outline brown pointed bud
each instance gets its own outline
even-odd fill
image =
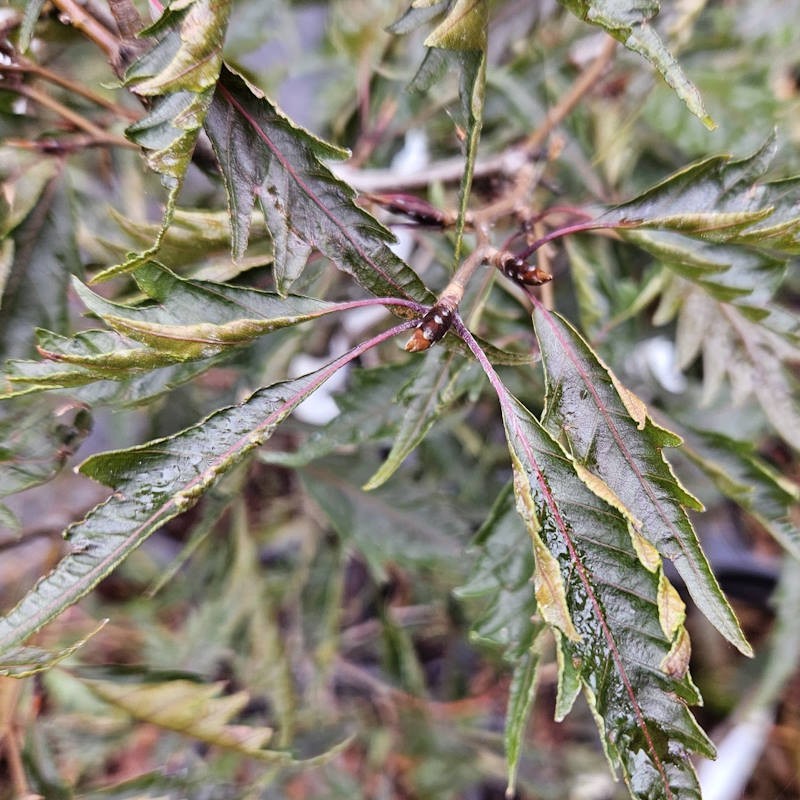
[[[508,251],[496,251],[489,260],[495,266],[506,276],[519,284],[531,286],[539,286],[552,280],[552,275]]]
[[[408,217],[421,225],[442,228],[452,226],[455,222],[455,216],[450,212],[442,211],[423,199],[414,195],[402,193],[393,193],[389,194],[369,194],[368,197],[374,202],[382,206],[392,213],[401,214]]]
[[[441,340],[452,325],[454,309],[447,303],[439,301],[425,314],[409,340],[404,347],[407,352],[421,352],[429,349],[431,345]]]

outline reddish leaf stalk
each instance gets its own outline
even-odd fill
[[[657,752],[645,718],[627,674],[613,634],[609,628],[602,609],[556,501],[551,492],[532,450],[529,446],[522,431],[515,424],[515,413],[511,395],[477,342],[456,312],[453,322],[454,330],[465,343],[478,361],[498,396],[504,419],[515,429],[511,431],[515,441],[525,450],[526,457],[534,468],[539,488],[570,555],[573,564],[602,629],[606,643],[631,704],[638,726],[642,732],[652,759],[662,779],[666,796],[670,800],[674,798],[664,766]]]
[[[591,221],[578,223],[554,230],[533,242],[530,246],[520,253],[519,257],[523,259],[527,259],[538,249],[549,242],[572,234],[601,229],[616,229],[627,226],[618,222],[610,223],[605,223],[594,220]]]

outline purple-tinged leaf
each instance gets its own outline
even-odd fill
[[[613,770],[621,772],[632,796],[638,800],[700,800],[697,778],[688,756],[691,751],[713,756],[713,747],[697,724],[685,704],[699,702],[699,695],[688,674],[689,639],[683,626],[683,607],[678,595],[665,579],[658,554],[641,538],[630,516],[596,493],[596,483],[507,390],[459,319],[455,326],[481,363],[499,397],[512,459],[518,510],[525,521],[534,546],[535,563],[534,582],[539,614],[554,630],[574,681],[579,680],[599,726],[605,750]]]
[[[679,446],[680,438],[653,423],[642,401],[622,386],[580,336],[564,319],[537,304],[534,310],[534,321],[543,359],[547,389],[543,424],[553,436],[562,437],[573,458],[608,489],[610,502],[624,507],[638,534],[655,547],[660,555],[672,561],[700,609],[726,638],[746,655],[752,652],[702,550],[685,508],[702,509],[698,501],[681,486],[662,454],[662,448]]]
[[[435,299],[413,271],[386,246],[392,234],[355,203],[353,190],[334,176],[323,161],[342,158],[346,153],[326,143],[293,124],[260,92],[227,67],[223,68],[205,125],[220,164],[229,200],[233,233],[232,244],[234,257],[240,258],[246,249],[254,202],[257,197],[274,241],[276,284],[280,293],[287,293],[312,247],[316,248],[376,296],[393,296],[431,304]]]

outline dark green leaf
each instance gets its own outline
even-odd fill
[[[713,748],[690,714],[685,702],[697,703],[700,698],[688,674],[688,637],[682,625],[683,610],[680,598],[664,577],[658,556],[643,563],[638,531],[621,513],[598,496],[577,475],[572,461],[523,406],[505,394],[503,412],[514,468],[518,506],[533,540],[536,559],[535,583],[539,612],[556,631],[601,727],[606,754],[613,769],[621,771],[633,798],[700,798],[694,770],[687,756],[691,750],[712,756]]]
[[[533,586],[534,560],[530,537],[514,506],[512,488],[510,483],[500,494],[486,521],[476,535],[474,547],[478,556],[467,583],[456,590],[458,596],[464,598],[485,598],[486,605],[472,628],[471,634],[477,641],[502,648],[507,658],[515,662],[524,657],[543,628],[543,622],[532,622],[537,609]]]
[[[562,435],[572,456],[588,474],[585,478],[594,491],[628,516],[641,546],[642,554],[653,544],[660,555],[672,561],[700,609],[723,635],[745,654],[752,653],[703,553],[685,509],[701,509],[700,503],[680,485],[662,454],[662,448],[680,445],[680,438],[653,423],[643,402],[620,384],[580,336],[565,320],[537,305],[534,320],[542,354],[547,385],[546,406],[542,424],[555,436]]]
[[[431,494],[429,486],[397,480],[368,494],[359,487],[374,466],[362,458],[358,463],[332,458],[301,469],[301,474],[308,492],[323,510],[343,540],[356,546],[366,559],[376,576],[383,580],[386,561],[398,561],[402,563],[443,563],[445,559],[457,559],[467,528],[467,522],[457,508],[440,495]]]
[[[261,455],[262,460],[289,466],[303,466],[338,449],[362,445],[366,442],[388,440],[394,433],[402,417],[402,409],[396,401],[398,393],[416,373],[418,367],[414,360],[403,364],[383,366],[372,369],[360,369],[353,372],[347,390],[334,398],[341,411],[332,421],[313,433],[293,452],[284,452],[265,450]]]
[[[415,30],[441,14],[452,4],[453,0],[439,0],[439,2],[433,2],[424,4],[412,3],[399,19],[390,26],[387,31],[396,35],[401,35],[409,33]]]
[[[775,155],[776,141],[773,135],[750,157],[732,161],[730,156],[715,156],[686,167],[632,200],[612,208],[598,218],[598,222],[637,228],[658,228],[676,231],[710,241],[751,244],[791,253],[797,252],[800,244],[800,179],[796,178],[770,183],[760,182]]]
[[[135,277],[140,289],[156,304],[128,306],[110,302],[75,280],[75,289],[87,307],[112,327],[118,334],[100,330],[83,331],[72,337],[60,337],[48,331],[38,331],[38,349],[45,362],[13,360],[7,364],[6,381],[10,387],[9,394],[45,389],[80,386],[99,380],[127,381],[135,374],[193,360],[205,360],[207,369],[216,357],[249,343],[259,336],[329,313],[342,307],[322,300],[296,296],[285,298],[258,290],[217,283],[182,279],[162,266],[149,262],[138,269]],[[131,340],[142,343],[144,347],[132,346]]]
[[[322,160],[340,158],[345,154],[292,124],[261,93],[233,71],[224,68],[206,120],[206,131],[211,139],[222,170],[231,208],[234,257],[241,257],[246,248],[254,201],[257,196],[274,241],[276,282],[279,291],[285,294],[302,268],[312,247],[316,248],[376,296],[394,296],[430,303],[435,299],[412,270],[391,252],[386,245],[392,234],[353,202],[353,190],[332,175]]]
[[[504,740],[508,770],[507,796],[514,796],[516,792],[516,779],[518,766],[524,743],[524,736],[534,699],[540,658],[539,654],[531,650],[521,656],[515,666],[511,682],[506,717]]]
[[[184,280],[162,266],[150,262],[138,269],[135,277],[140,289],[158,304],[132,307],[109,302],[76,281],[75,288],[85,305],[117,331],[158,351],[170,354],[176,361],[210,357],[228,348],[242,345],[263,334],[319,316],[336,308],[334,304],[312,298],[296,297],[283,298],[267,292],[212,282]]]
[[[700,286],[717,300],[734,304],[756,321],[768,321],[771,302],[778,287],[786,274],[786,261],[770,253],[742,246],[701,242],[677,233],[662,231],[628,231],[623,233],[624,238],[653,254],[672,271]]]
[[[88,411],[81,407],[55,409],[52,403],[26,400],[5,401],[0,408],[0,499],[48,481],[56,475],[70,456],[74,453],[91,430],[92,420]]]
[[[626,47],[642,56],[654,66],[691,112],[700,119],[707,128],[713,129],[715,125],[705,110],[699,92],[687,77],[674,57],[649,22],[658,14],[660,7],[658,0],[558,0],[561,4],[581,19],[602,28]]]
[[[359,346],[315,373],[259,390],[241,404],[219,410],[201,422],[172,436],[129,449],[92,456],[80,466],[81,472],[113,488],[113,495],[66,531],[72,550],[50,574],[42,579],[0,623],[0,651],[17,645],[87,593],[153,532],[170,519],[191,507],[215,482],[271,436],[275,428],[300,403],[349,361],[400,330],[409,328],[406,323]]]

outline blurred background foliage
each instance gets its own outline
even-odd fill
[[[511,675],[501,653],[507,630],[480,623],[493,599],[481,592],[481,574],[506,585],[497,603],[510,610],[531,571],[515,522],[492,554],[470,544],[508,478],[507,453],[494,401],[481,395],[477,373],[465,369],[448,412],[387,485],[367,494],[360,489],[387,454],[396,425],[386,387],[402,388],[413,374],[395,346],[364,357],[358,393],[340,386],[339,421],[320,427],[319,406],[285,424],[262,456],[232,473],[193,509],[167,524],[86,599],[37,636],[36,645],[58,649],[88,634],[100,619],[111,620],[76,653],[35,679],[0,681],[0,735],[21,735],[20,762],[0,760],[0,798],[12,798],[18,766],[32,791],[48,798],[418,798],[490,800],[504,797],[503,727]],[[613,68],[557,131],[561,155],[546,166],[545,190],[588,206],[626,199],[694,159],[721,151],[747,156],[778,128],[775,177],[800,173],[800,33],[795,2],[746,0],[667,3],[657,25],[699,88],[718,129],[709,134],[640,59],[619,49]],[[427,95],[406,91],[422,57],[424,30],[400,38],[384,32],[404,6],[379,0],[324,2],[235,3],[224,55],[300,124],[353,152],[355,166],[367,171],[401,163],[421,147],[434,165],[461,152],[450,111],[458,106],[455,75]],[[62,555],[61,531],[107,493],[65,469],[91,453],[173,433],[295,368],[299,353],[314,359],[358,340],[366,323],[335,319],[266,336],[199,376],[191,363],[124,383],[100,383],[64,396],[4,401],[0,419],[5,436],[18,435],[23,422],[36,432],[29,463],[58,475],[46,485],[7,499],[18,525],[0,538],[0,598],[5,609]],[[22,94],[0,87],[0,171],[15,191],[32,193],[60,168],[68,173],[44,220],[30,219],[34,253],[21,297],[35,286],[38,304],[16,303],[0,322],[0,351],[4,357],[30,356],[35,326],[63,332],[88,325],[65,277],[102,268],[151,243],[165,196],[158,177],[145,171],[138,151],[121,148],[79,148],[64,162],[47,161],[18,143],[62,134],[60,119]],[[686,457],[675,466],[709,511],[695,520],[705,548],[759,655],[751,663],[740,657],[698,616],[690,615],[694,676],[706,701],[699,720],[715,736],[755,708],[770,710],[761,734],[765,748],[742,797],[754,800],[800,796],[800,684],[796,644],[784,627],[770,638],[776,609],[771,597],[784,569],[783,620],[797,614],[796,574],[754,516],[744,514]],[[652,257],[608,238],[577,237],[551,253],[556,306],[580,325],[606,360],[653,408],[686,427],[746,438],[780,474],[798,479],[798,457],[770,431],[751,399],[734,408],[724,393],[701,403],[704,376],[699,362],[674,371],[674,322],[654,325],[657,294],[644,294],[660,267]],[[530,134],[597,52],[599,36],[550,1],[508,0],[493,9],[481,156],[498,153]],[[543,670],[519,769],[518,798],[592,800],[626,796],[611,780],[590,713],[583,705],[562,724],[552,722],[556,672],[551,662]],[[261,224],[254,225],[246,258],[233,264],[221,182],[192,168],[160,257],[181,275],[270,287],[270,243]],[[32,42],[36,61],[137,114],[135,101],[117,88],[102,54],[46,3]],[[511,288],[496,284],[482,319],[489,341],[530,348],[534,337]],[[441,285],[453,246],[445,236],[400,228],[408,260],[430,285]],[[317,766],[265,763],[247,754],[243,725],[303,758],[326,754]],[[353,287],[320,259],[304,275],[299,290],[347,299]],[[535,366],[502,370],[508,385],[531,409],[540,412],[544,381]],[[120,133],[126,120],[54,88],[55,96]],[[152,710],[162,704],[199,708],[198,719],[172,731]],[[795,269],[781,289],[784,302],[798,306],[800,281]],[[433,183],[431,200],[453,204],[455,183]],[[22,3],[11,3],[0,19],[12,36]],[[123,279],[112,286],[117,298],[133,298],[137,287]],[[475,197],[492,198],[498,187],[478,179]],[[392,383],[370,381],[369,370],[392,370]],[[215,726],[211,744],[196,728],[204,718]],[[94,408],[91,434],[80,401]],[[0,253],[0,275],[8,275],[8,253]],[[217,744],[227,725],[231,746]],[[129,687],[127,706],[117,689]]]

